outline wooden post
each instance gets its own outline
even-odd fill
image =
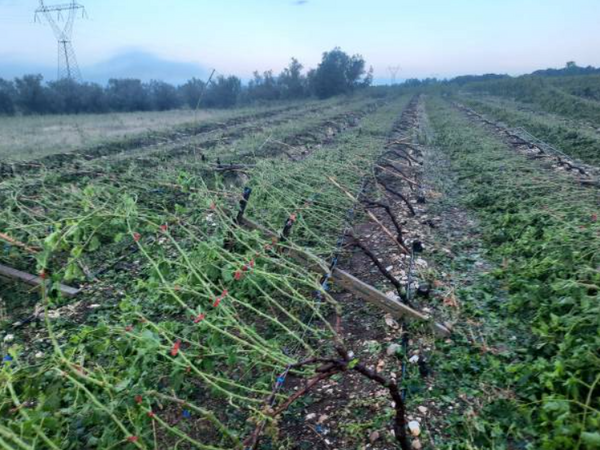
[[[42,285],[45,281],[44,279],[36,275],[29,274],[0,264],[0,276],[7,278],[16,280],[37,287]],[[58,287],[59,292],[66,297],[75,297],[80,291],[80,289],[73,288],[65,285],[59,284]]]
[[[384,310],[392,314],[395,318],[404,317],[431,323],[431,327],[436,334],[446,337],[451,334],[451,330],[441,324],[432,321],[431,317],[402,303],[395,299],[389,297],[380,291],[343,270],[336,268],[331,273],[331,279],[345,289],[366,300]],[[327,263],[314,257],[303,253],[299,250],[294,249],[290,249],[285,253],[288,256],[311,269],[323,274],[328,274],[329,271]],[[270,230],[244,217],[240,225],[248,229],[260,231],[263,234],[278,241],[278,235]]]

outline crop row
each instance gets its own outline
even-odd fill
[[[506,103],[498,104],[487,99],[476,99],[468,97],[460,100],[479,112],[487,115],[512,127],[522,127],[530,133],[558,148],[570,156],[591,164],[598,164],[600,160],[600,136],[597,131],[585,126],[573,124],[572,121],[559,120],[555,118],[533,112],[527,112],[521,111]]]
[[[338,232],[344,228],[345,211],[354,203],[343,191],[355,192],[362,177],[371,177],[370,164],[381,151],[393,122],[407,100],[403,98],[370,111],[358,126],[333,137],[326,145],[291,163],[288,158],[257,158],[247,172],[247,187],[252,189],[246,214],[273,231],[292,220],[294,233],[279,247],[259,233],[237,228],[233,219],[241,188],[226,184],[218,173],[206,174],[201,158],[165,160],[165,171],[133,169],[114,179],[109,176],[52,186],[47,178],[29,203],[27,193],[13,193],[14,207],[4,218],[24,242],[41,248],[34,256],[39,271],[51,281],[42,296],[44,324],[37,332],[36,342],[26,342],[29,333],[18,334],[19,342],[9,349],[10,362],[2,373],[0,411],[10,419],[0,429],[4,439],[33,449],[38,441],[51,448],[68,448],[126,446],[147,448],[157,441],[168,447],[180,442],[196,448],[240,448],[242,436],[262,420],[274,427],[275,420],[263,405],[267,396],[285,404],[286,394],[272,391],[274,374],[305,358],[322,358],[334,352],[335,332],[327,318],[336,308],[336,301],[322,289],[314,272],[281,256],[277,248],[289,247],[323,259],[334,253]],[[80,275],[82,260],[91,268],[104,265],[112,254],[102,250],[120,244],[131,251],[117,265],[102,273],[94,283],[83,286],[82,299],[70,310],[51,285]],[[300,366],[290,372],[296,378],[315,376],[314,367]],[[156,181],[177,186],[157,191]],[[186,161],[184,172],[178,165]]]

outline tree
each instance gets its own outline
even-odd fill
[[[370,66],[368,71],[364,77],[360,84],[361,84],[362,87],[370,87],[373,81],[373,73],[374,71],[372,66]]]
[[[86,111],[86,106],[82,93],[82,88],[76,81],[69,79],[63,79],[48,83],[48,90],[49,108],[52,113],[76,114]]]
[[[84,111],[90,113],[102,113],[110,111],[105,91],[103,87],[94,83],[86,83],[79,86],[79,91],[81,98],[81,102],[84,106]]]
[[[280,99],[280,90],[277,81],[274,77],[272,71],[265,71],[262,75],[255,71],[254,74],[254,79],[249,82],[247,89],[247,96],[249,100],[264,100],[268,101]]]
[[[284,69],[278,78],[278,82],[281,87],[281,97],[288,99],[295,99],[305,97],[307,94],[307,79],[302,74],[303,65],[299,63],[297,59],[293,58],[292,59],[288,67]]]
[[[183,85],[179,87],[179,92],[183,102],[188,106],[193,109],[195,109],[202,94],[206,86],[205,82],[201,80],[196,78],[192,78]]]
[[[350,92],[358,87],[370,84],[370,77],[367,76],[365,80],[360,79],[365,73],[365,62],[361,55],[356,55],[350,56],[337,47],[331,51],[323,53],[322,60],[317,69],[311,72],[309,78],[311,85],[311,90],[320,98],[325,98],[341,94]]]
[[[13,83],[4,79],[0,78],[0,115],[14,115],[16,111],[15,106],[16,91]]]
[[[213,81],[207,89],[202,104],[208,107],[227,108],[235,105],[241,92],[241,80],[234,76],[225,77],[220,75],[215,81]]]
[[[23,114],[43,114],[49,112],[50,108],[47,90],[42,84],[43,77],[40,75],[26,75],[21,78],[15,78],[15,84],[17,93],[16,98],[16,102]]]
[[[107,99],[110,109],[114,111],[124,112],[131,111],[145,111],[150,109],[150,101],[147,89],[139,79],[110,79],[106,91]]]
[[[179,108],[181,105],[181,101],[176,88],[173,86],[165,82],[152,80],[149,85],[150,99],[152,109],[155,110],[162,111]]]

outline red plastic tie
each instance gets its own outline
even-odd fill
[[[177,356],[178,353],[181,345],[181,340],[178,339],[174,344],[171,350],[171,354],[173,357]]]
[[[205,314],[202,313],[200,314],[194,319],[194,323],[196,323],[196,324],[200,322],[205,319]]]

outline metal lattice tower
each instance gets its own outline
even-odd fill
[[[396,79],[397,75],[401,68],[400,66],[389,66],[388,69],[391,75],[391,85],[395,85],[396,83]]]
[[[58,79],[68,79],[80,82],[82,81],[81,73],[78,66],[72,43],[73,24],[77,15],[80,10],[82,17],[85,17],[85,7],[74,0],[70,3],[54,5],[45,5],[43,0],[40,0],[40,5],[35,14],[35,21],[38,22],[38,15],[43,15],[52,28],[58,43],[58,70],[57,68]],[[64,20],[64,24],[60,22]]]

